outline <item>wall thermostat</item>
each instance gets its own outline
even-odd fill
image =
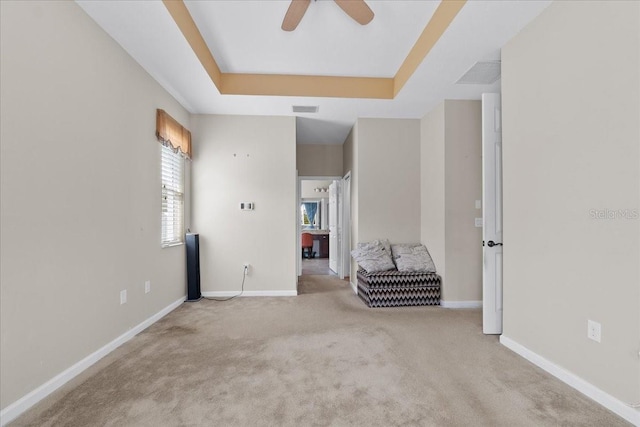
[[[241,202],[240,205],[240,209],[245,211],[254,210],[254,203],[252,202]]]

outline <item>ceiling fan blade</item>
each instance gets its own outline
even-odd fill
[[[374,15],[373,11],[369,7],[364,0],[334,0],[341,9],[348,15],[357,22],[362,25],[366,25],[373,19]]]
[[[310,0],[292,0],[283,20],[282,26],[282,30],[287,31],[294,31],[302,19],[310,3]]]

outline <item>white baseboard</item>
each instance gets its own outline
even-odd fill
[[[78,362],[21,398],[0,411],[0,426],[4,426],[46,397],[68,382],[114,350],[157,321],[179,306],[185,301],[186,297],[182,297],[147,319],[88,356]]]
[[[482,308],[482,301],[472,301],[474,300],[466,301],[449,301],[441,300],[440,303],[441,307],[445,308],[458,309]]]
[[[509,338],[501,334],[500,339],[500,343],[529,361],[595,401],[631,423],[635,425],[640,425],[640,409],[636,409],[603,391],[597,387],[574,374],[548,360]]]
[[[269,291],[245,291],[239,296],[246,297],[270,297],[277,296],[275,297],[288,296],[297,296],[298,294],[296,290],[271,290]],[[206,292],[202,292],[202,296],[207,297],[231,297],[239,294],[239,291],[208,291]]]
[[[351,281],[350,280],[350,284],[353,290],[356,295],[358,294],[358,289],[356,284],[355,284]]]

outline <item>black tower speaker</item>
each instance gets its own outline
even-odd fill
[[[200,275],[199,248],[199,234],[186,234],[187,267],[187,291],[188,301],[196,301],[201,298]]]

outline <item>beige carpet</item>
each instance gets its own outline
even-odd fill
[[[324,425],[381,426],[407,425],[424,426],[620,426],[628,424],[610,412],[534,366],[499,344],[497,337],[482,335],[480,310],[449,310],[438,307],[417,307],[368,309],[353,293],[348,283],[331,276],[303,276],[298,297],[263,298],[239,298],[226,302],[200,301],[182,306],[120,348],[17,420],[13,425],[62,426],[306,426]]]

